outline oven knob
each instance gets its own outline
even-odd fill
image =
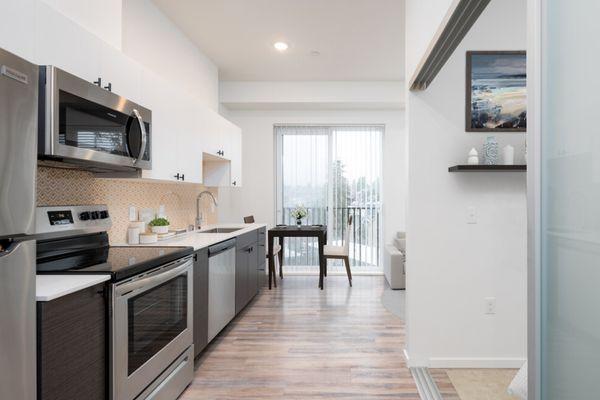
[[[109,215],[107,210],[102,210],[104,211],[100,211],[100,219],[106,219],[110,216]]]
[[[100,219],[99,218],[100,216],[98,211],[92,211],[91,214],[91,219],[94,220]]]
[[[90,219],[90,213],[86,211],[87,212],[81,212],[79,215],[79,219],[82,221],[86,221]]]

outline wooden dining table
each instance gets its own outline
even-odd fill
[[[278,238],[281,248],[279,256],[280,266],[283,262],[284,242],[284,237],[316,237],[318,240],[319,262],[319,283],[318,287],[322,290],[324,277],[327,273],[326,264],[326,259],[324,256],[324,247],[327,241],[327,227],[324,225],[278,225],[268,231],[268,248],[269,270],[269,290],[272,286],[272,282],[276,284],[275,280],[276,276],[273,253],[274,239]]]

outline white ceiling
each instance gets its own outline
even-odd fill
[[[221,81],[308,81],[312,80],[361,81],[404,80],[404,0],[154,0],[158,7],[174,21],[219,67]],[[272,48],[275,41],[286,41],[290,47],[286,52],[281,53]],[[310,55],[312,51],[319,51],[319,56]]]

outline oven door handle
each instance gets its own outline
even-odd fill
[[[143,288],[146,290],[150,288],[168,281],[186,272],[191,267],[191,263],[189,260],[182,265],[167,271],[159,273],[155,275],[120,285],[115,288],[115,294],[121,297]]]
[[[133,113],[140,127],[141,135],[141,143],[139,152],[138,157],[133,159],[133,165],[135,165],[139,160],[143,159],[147,144],[147,133],[145,128],[145,124],[138,110],[137,109],[133,109]]]

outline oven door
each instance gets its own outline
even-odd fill
[[[149,385],[185,351],[191,346],[193,341],[192,322],[192,282],[192,274],[193,264],[191,258],[188,257],[124,282],[113,285],[112,368],[112,392],[114,400],[130,400],[135,398]]]
[[[42,139],[44,155],[52,157],[122,167],[151,169],[151,112],[144,108],[126,99],[54,67],[46,67],[45,72],[46,130]]]

